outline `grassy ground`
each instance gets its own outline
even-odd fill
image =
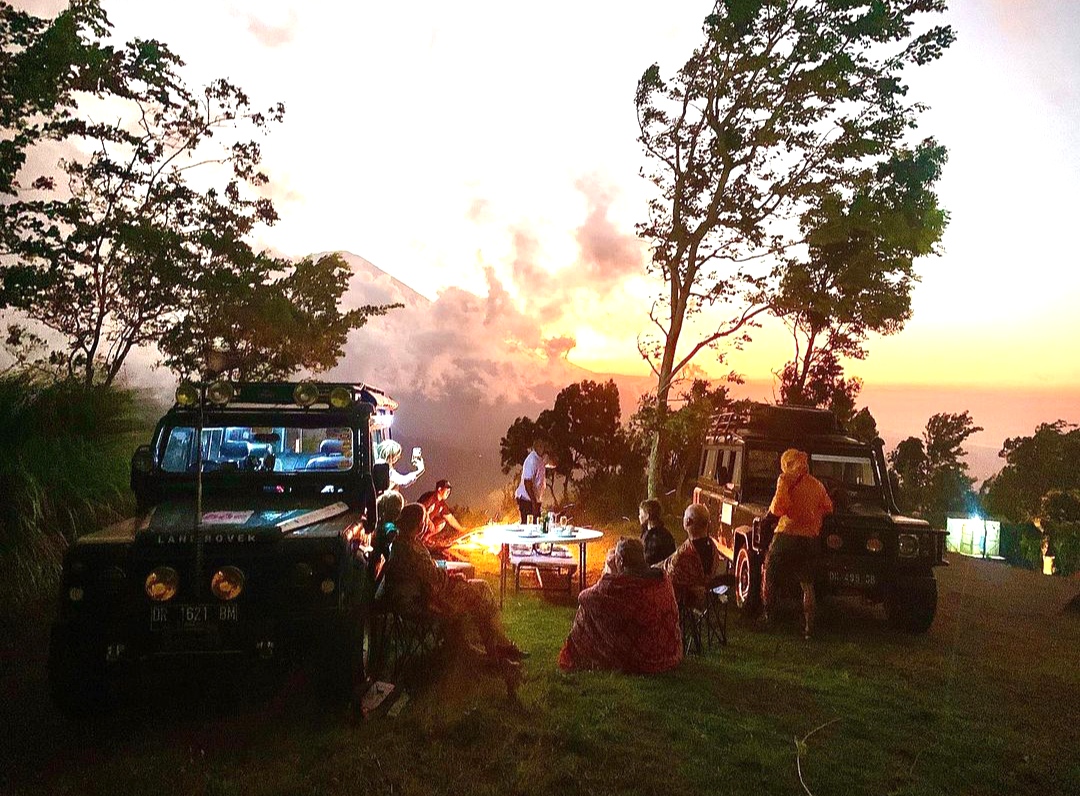
[[[820,638],[807,645],[798,634],[794,617],[774,631],[760,632],[735,620],[727,648],[688,661],[673,674],[651,678],[604,674],[563,674],[553,662],[572,619],[573,605],[528,594],[508,599],[504,614],[512,636],[532,654],[518,702],[507,700],[502,684],[463,664],[449,663],[416,689],[398,715],[360,722],[316,706],[298,677],[264,700],[235,698],[229,686],[196,680],[179,693],[148,683],[141,705],[130,706],[108,723],[79,727],[57,716],[44,697],[41,633],[33,633],[0,675],[4,735],[0,742],[0,791],[23,793],[345,794],[352,793],[602,794],[803,793],[796,765],[813,794],[1077,794],[1080,788],[1080,616],[1060,611],[1080,583],[955,557],[953,567],[940,571],[940,615],[927,636],[910,638],[888,632],[878,610],[841,600],[827,608],[820,623]]]

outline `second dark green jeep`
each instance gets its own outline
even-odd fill
[[[937,591],[933,567],[945,564],[945,531],[931,528],[926,521],[902,516],[893,501],[881,439],[870,445],[842,434],[833,415],[829,411],[755,404],[746,416],[723,421],[705,443],[693,501],[708,505],[717,529],[716,542],[735,570],[737,605],[752,611],[759,606],[763,559],[772,536],[760,526],[773,495],[780,470],[780,454],[788,448],[797,448],[809,454],[811,473],[821,480],[831,495],[836,511],[826,519],[821,535],[817,586],[819,594],[856,595],[884,605],[888,618],[898,628],[915,633],[927,632],[936,613]]]

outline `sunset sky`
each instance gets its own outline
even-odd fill
[[[259,0],[104,0],[117,36],[161,38],[185,59],[190,83],[225,75],[245,88],[258,104],[284,101],[287,119],[265,140],[265,162],[281,219],[260,241],[287,256],[339,249],[357,254],[433,300],[452,287],[513,306],[519,321],[533,324],[537,346],[596,372],[644,374],[634,343],[657,285],[644,277],[644,252],[632,234],[647,198],[632,98],[637,78],[654,60],[670,75],[696,45],[709,0],[672,0],[666,3],[552,1],[541,6],[480,0],[396,3]],[[1018,389],[1042,393],[1052,404],[1078,407],[1068,419],[1080,422],[1080,271],[1074,238],[1080,215],[1080,13],[1072,0],[953,0],[948,17],[959,38],[943,59],[909,76],[913,97],[930,105],[919,133],[941,140],[951,151],[939,195],[952,217],[941,256],[920,262],[913,319],[898,337],[872,340],[868,360],[849,364],[849,372],[865,378],[868,394],[911,387],[961,396],[938,411],[961,411],[964,390],[983,395]],[[766,328],[732,364],[751,379],[766,380],[789,356],[789,340],[782,328]],[[63,2],[16,3],[44,12],[57,10]],[[1025,428],[1054,417],[1024,417]],[[714,363],[705,355],[697,363],[708,371]],[[539,294],[548,308],[538,317]]]

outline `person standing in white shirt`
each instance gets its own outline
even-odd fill
[[[546,466],[549,447],[548,441],[542,438],[536,438],[523,464],[520,482],[515,492],[515,498],[518,503],[521,523],[525,523],[529,514],[538,519],[541,509],[541,503],[546,481]]]

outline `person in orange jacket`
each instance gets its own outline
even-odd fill
[[[790,573],[798,578],[803,593],[804,635],[808,640],[813,633],[816,610],[814,583],[820,543],[819,538],[825,516],[833,512],[833,504],[824,485],[810,473],[807,454],[797,449],[788,449],[781,455],[781,472],[769,512],[779,519],[764,562],[763,597],[764,621],[768,624],[776,602],[778,579]]]

